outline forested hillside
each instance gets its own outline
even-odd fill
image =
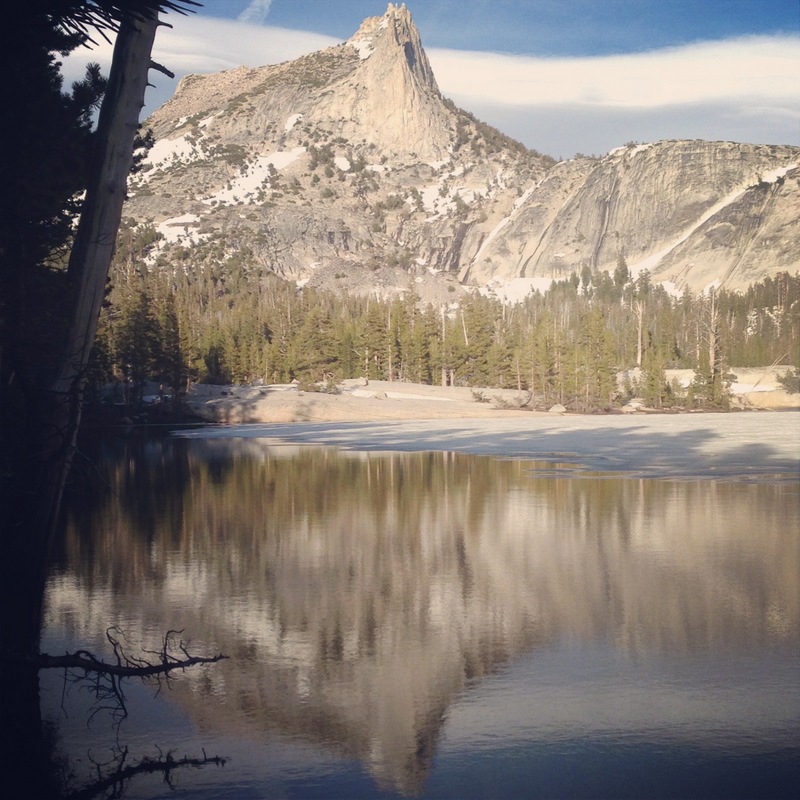
[[[402,298],[354,297],[304,288],[278,278],[243,252],[227,258],[220,268],[186,263],[147,265],[146,258],[155,236],[143,229],[130,229],[122,235],[93,358],[92,380],[96,387],[120,378],[138,385],[148,377],[182,388],[187,380],[223,383],[280,382],[329,383],[353,377],[480,387],[506,387],[530,390],[536,408],[558,403],[579,411],[605,409],[624,402],[627,392],[618,390],[616,372],[641,366],[641,383],[627,388],[655,408],[676,405],[719,407],[726,404],[725,382],[728,366],[797,365],[800,348],[800,275],[779,274],[740,292],[722,290],[712,294],[672,296],[644,272],[632,281],[623,259],[614,273],[584,271],[512,306],[454,285],[451,304],[424,306],[411,283]],[[665,369],[695,368],[697,379],[688,392],[667,384]]]

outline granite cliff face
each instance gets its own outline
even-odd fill
[[[732,288],[743,287],[781,269],[795,271],[800,265],[800,206],[798,152],[794,148],[704,141],[670,141],[621,147],[599,161],[583,159],[556,165],[510,218],[496,237],[464,269],[462,278],[481,283],[509,275],[547,279],[571,274],[585,268],[613,271],[621,255],[633,274],[647,268],[655,280],[679,288],[701,289],[716,281]]]
[[[384,16],[367,19],[348,42],[284,64],[185,77],[172,99],[147,120],[157,141],[132,184],[126,215],[130,224],[154,226],[163,236],[149,257],[167,267],[177,262],[217,266],[236,252],[245,261],[292,280],[350,291],[390,293],[407,290],[412,281],[426,299],[451,298],[460,285],[492,286],[501,296],[511,283],[523,291],[582,270],[613,270],[622,255],[634,273],[647,267],[655,280],[698,291],[714,281],[735,289],[779,271],[800,269],[800,148],[689,141],[625,146],[599,160],[582,158],[557,164],[474,119],[442,97],[408,9],[390,3]]]

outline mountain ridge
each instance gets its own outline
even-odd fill
[[[283,64],[257,68],[241,67],[212,75],[184,77],[173,97],[147,120],[157,141],[133,181],[125,214],[136,225],[151,225],[163,236],[149,258],[166,266],[187,248],[197,263],[207,263],[237,249],[285,279],[352,292],[403,293],[412,285],[436,303],[454,299],[451,292],[474,286],[502,296],[513,283],[519,292],[544,287],[573,273],[611,271],[623,258],[634,275],[643,269],[677,293],[717,285],[738,289],[777,272],[800,270],[800,147],[686,140],[622,146],[600,159],[580,157],[557,164],[475,119],[442,96],[408,8],[390,3],[384,16],[368,18],[346,42]]]

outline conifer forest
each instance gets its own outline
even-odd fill
[[[453,303],[435,306],[421,302],[410,277],[408,293],[394,298],[344,296],[297,285],[278,278],[244,251],[225,256],[210,243],[198,261],[174,264],[146,258],[159,234],[147,226],[122,229],[92,359],[91,382],[96,399],[103,384],[124,380],[136,391],[148,378],[179,389],[189,381],[220,383],[284,383],[293,381],[334,391],[338,379],[358,378],[479,387],[514,388],[530,392],[534,409],[558,403],[580,412],[608,410],[637,395],[650,407],[726,408],[730,366],[797,365],[800,348],[800,276],[782,273],[752,286],[745,292],[717,291],[674,297],[643,272],[633,279],[622,257],[613,275],[586,269],[512,306],[474,292],[453,296]],[[666,369],[693,369],[696,373],[688,389],[666,380]],[[640,367],[631,380],[618,384],[617,372]]]

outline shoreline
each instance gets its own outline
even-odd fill
[[[459,418],[353,421],[319,421],[223,424],[208,424],[173,432],[178,438],[210,440],[229,439],[248,440],[261,447],[322,446],[358,453],[397,452],[453,452],[529,461],[535,473],[569,477],[599,475],[639,478],[665,478],[679,480],[711,479],[753,482],[782,482],[800,489],[800,410],[777,413],[706,412],[698,414],[576,415],[554,416],[546,413],[484,418]]]
[[[192,385],[186,397],[186,405],[193,414],[207,422],[234,424],[251,423],[269,423],[400,420],[470,418],[495,418],[553,416],[553,411],[529,409],[529,392],[512,389],[449,387],[408,383],[352,379],[339,382],[336,393],[308,391],[292,384],[237,386]],[[800,409],[800,394],[789,395],[778,383],[778,376],[785,367],[737,370],[737,381],[732,386],[733,411],[754,410]],[[674,415],[709,413],[692,410],[651,409],[632,403],[618,410],[585,415],[594,417]],[[674,371],[682,373],[671,377],[681,381],[691,380],[691,371]],[[554,415],[582,416],[562,410]]]

